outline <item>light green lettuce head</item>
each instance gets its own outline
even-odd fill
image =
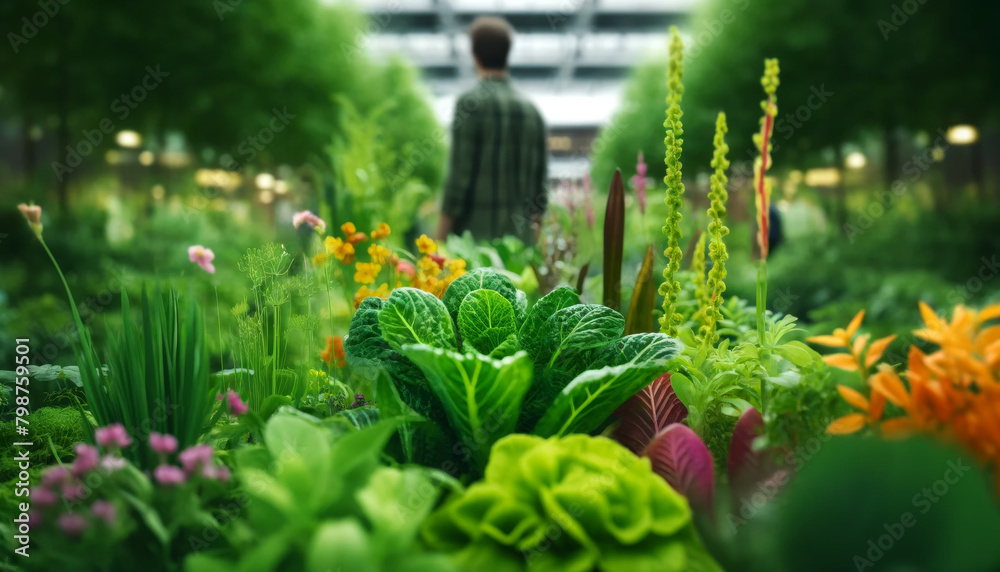
[[[423,530],[424,541],[435,549],[451,552],[463,569],[591,571],[597,569],[609,572],[720,570],[697,538],[687,501],[651,470],[649,459],[636,457],[629,450],[608,438],[579,435],[548,439],[515,433],[496,442],[483,478],[430,516]]]

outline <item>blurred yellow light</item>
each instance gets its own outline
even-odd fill
[[[287,182],[283,180],[277,180],[274,185],[274,192],[279,195],[287,194],[288,190],[289,190]]]
[[[105,158],[107,163],[111,165],[117,165],[122,163],[122,157],[120,152],[115,150],[108,150],[105,154]]]
[[[805,172],[805,184],[812,187],[825,187],[836,186],[840,180],[840,171],[836,168],[817,168],[811,169]]]
[[[946,137],[949,142],[956,145],[965,145],[975,143],[978,139],[978,131],[975,127],[965,124],[952,126],[947,130]]]
[[[548,145],[550,150],[555,151],[567,151],[571,149],[572,141],[570,137],[566,136],[550,136],[548,139]]]
[[[944,161],[943,160],[945,156],[945,149],[938,147],[934,147],[931,151],[931,158],[936,162]]]
[[[260,192],[258,196],[259,199],[262,204],[270,204],[274,199],[274,194],[269,190],[264,189]]]
[[[241,182],[241,178],[238,174],[222,169],[198,169],[195,173],[195,181],[197,185],[207,187],[217,187],[227,191],[237,188]]]
[[[159,160],[161,165],[172,168],[185,167],[191,163],[191,156],[187,153],[183,151],[165,151],[160,154]]]
[[[859,152],[853,152],[848,154],[845,160],[845,167],[852,169],[860,169],[866,167],[867,161],[865,155]]]
[[[256,186],[261,189],[270,189],[274,187],[275,183],[275,178],[272,174],[268,173],[261,173],[256,176],[255,181]]]
[[[144,166],[149,166],[153,164],[155,160],[155,156],[153,152],[148,150],[140,153],[138,159],[140,164]]]
[[[802,171],[798,170],[791,170],[787,176],[789,181],[793,184],[797,184],[803,182],[803,175]]]
[[[165,195],[165,188],[161,185],[157,184],[152,187],[151,192],[153,199],[158,200],[162,200]]]
[[[116,135],[116,142],[120,147],[131,148],[140,147],[142,140],[140,134],[134,131],[128,130],[118,131]]]

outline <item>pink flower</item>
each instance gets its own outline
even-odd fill
[[[396,266],[396,270],[401,274],[405,275],[412,279],[416,276],[416,270],[414,266],[411,262],[404,260],[398,262]]]
[[[149,438],[149,444],[152,450],[158,453],[169,454],[174,452],[177,450],[178,444],[177,440],[174,436],[167,434],[160,434],[152,431]]]
[[[186,449],[180,453],[179,459],[185,470],[188,474],[192,474],[201,466],[209,466],[211,463],[214,452],[212,445],[203,444],[193,446]]]
[[[57,465],[48,468],[42,473],[41,484],[44,487],[51,487],[58,486],[64,483],[70,475],[70,470],[66,467],[62,465]]]
[[[186,474],[178,467],[164,464],[157,467],[154,472],[154,477],[160,485],[167,486],[183,484],[186,480]]]
[[[113,504],[105,500],[97,500],[91,506],[91,513],[97,518],[101,519],[109,526],[113,526],[116,519],[117,511]]]
[[[207,465],[202,468],[201,474],[204,478],[212,480],[217,480],[221,482],[227,482],[231,475],[229,469],[224,466],[211,466]]]
[[[320,217],[310,211],[309,210],[298,212],[293,215],[293,225],[297,230],[302,224],[306,224],[315,229],[320,234],[324,233],[327,225]]]
[[[217,399],[222,401],[225,396],[228,407],[231,414],[237,417],[246,414],[249,410],[248,406],[244,403],[236,392],[230,389],[225,395],[221,394],[217,394]]]
[[[33,205],[28,205],[23,203],[18,205],[18,208],[29,224],[30,228],[35,232],[36,236],[41,237],[43,226],[41,222],[41,218],[42,210],[40,206],[32,204]]]
[[[72,471],[74,476],[80,477],[94,469],[98,466],[100,458],[100,453],[95,447],[81,443],[77,443],[74,448],[76,454],[76,458],[72,467]]]
[[[188,252],[190,261],[196,263],[204,270],[209,273],[215,273],[215,268],[212,262],[215,256],[213,251],[201,245],[196,245],[189,247]]]
[[[30,510],[28,518],[28,523],[29,529],[34,529],[41,525],[43,521],[42,513],[36,510]]]
[[[132,444],[132,440],[121,423],[116,423],[106,427],[98,428],[95,433],[96,439],[99,445],[106,448],[114,447],[121,448],[127,448]]]
[[[50,506],[55,504],[58,499],[54,492],[47,488],[43,487],[33,487],[30,492],[29,496],[34,502],[40,506]]]
[[[67,482],[62,485],[62,494],[64,499],[68,501],[72,501],[86,497],[88,493],[85,487],[80,482]]]
[[[88,522],[82,515],[73,513],[69,513],[58,516],[58,526],[69,536],[78,537],[85,531],[88,526]]]
[[[646,178],[648,166],[644,162],[643,153],[640,151],[636,168],[636,174],[633,178],[633,184],[635,188],[637,199],[641,213],[645,212],[647,202],[646,199],[646,190],[647,180]]]

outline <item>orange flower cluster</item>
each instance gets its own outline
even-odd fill
[[[342,336],[328,336],[326,339],[326,347],[320,354],[321,358],[328,366],[340,368],[346,366],[346,354],[343,345],[344,340]]]
[[[818,336],[807,340],[824,345],[847,348],[848,352],[824,356],[827,363],[843,369],[860,372],[870,388],[869,398],[846,386],[837,386],[845,401],[862,411],[844,416],[832,422],[827,431],[834,434],[853,433],[868,425],[879,429],[886,437],[901,436],[913,433],[929,433],[960,443],[984,464],[992,466],[1000,492],[1000,325],[986,325],[989,321],[1000,317],[1000,304],[994,304],[978,312],[962,306],[955,307],[951,322],[941,318],[927,304],[921,303],[919,308],[926,328],[914,331],[915,335],[938,346],[938,350],[927,355],[914,345],[909,351],[905,383],[891,365],[879,364],[876,372],[868,376],[867,369],[876,363],[894,337],[882,338],[868,346],[868,335],[854,337],[863,319],[863,311],[857,315],[846,330],[837,329],[832,336]],[[887,401],[903,410],[903,416],[882,420]]]

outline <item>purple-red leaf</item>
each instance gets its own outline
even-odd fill
[[[650,458],[654,472],[660,475],[677,491],[687,498],[694,511],[710,516],[713,514],[714,493],[714,463],[710,452],[704,443],[693,430],[680,423],[674,423],[659,433],[642,454]]]
[[[741,483],[758,480],[764,474],[763,466],[765,459],[765,451],[753,451],[753,441],[763,432],[764,423],[760,412],[751,407],[742,414],[736,424],[730,445],[727,471],[730,483],[734,487]]]
[[[671,424],[683,421],[688,415],[687,409],[673,391],[670,381],[670,373],[665,373],[645,388],[630,398],[614,412],[622,420],[611,436],[638,455],[652,441],[655,436]]]
[[[621,295],[621,276],[622,270],[625,215],[624,183],[620,170],[616,170],[611,183],[608,197],[604,225],[604,237],[603,304],[614,310],[619,310]]]

